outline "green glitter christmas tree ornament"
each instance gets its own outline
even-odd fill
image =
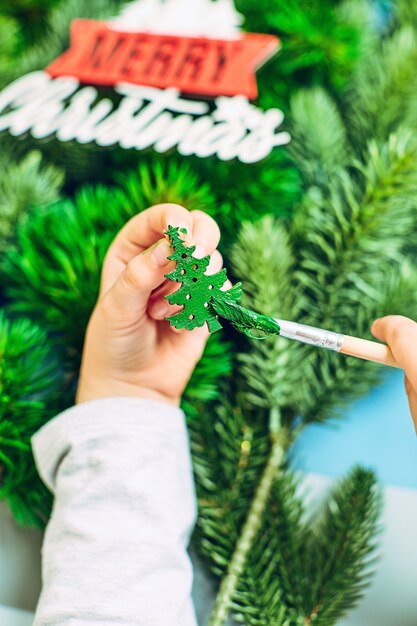
[[[264,336],[271,335],[278,335],[280,331],[278,323],[272,318],[254,312],[244,307],[239,304],[242,294],[241,282],[230,289],[222,292],[221,288],[227,280],[226,268],[217,273],[210,275],[205,274],[211,257],[207,256],[200,259],[193,257],[195,246],[186,246],[182,236],[187,234],[186,228],[169,226],[165,233],[171,244],[172,253],[168,258],[176,263],[175,269],[165,277],[169,280],[179,282],[182,286],[176,291],[165,298],[172,304],[183,306],[182,311],[165,318],[174,328],[191,330],[203,326],[206,322],[210,332],[214,332],[222,328],[219,317],[227,319],[237,330],[255,338],[251,331],[255,329],[264,333]]]

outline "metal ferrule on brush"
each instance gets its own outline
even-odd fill
[[[317,328],[311,326],[279,319],[276,320],[280,327],[280,336],[319,347],[339,352],[342,346],[344,338],[343,334]]]

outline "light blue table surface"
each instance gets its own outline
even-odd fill
[[[341,420],[334,419],[325,424],[308,426],[294,445],[293,456],[293,465],[300,470],[334,477],[343,474],[356,463],[375,469],[380,480],[386,485],[417,489],[417,440],[409,410],[403,382],[404,376],[402,371],[391,371],[387,376],[383,384],[379,387],[375,388],[365,397],[356,401],[344,412]]]

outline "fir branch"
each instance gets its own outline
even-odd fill
[[[265,513],[263,522],[248,558],[247,565],[239,583],[233,605],[233,613],[236,618],[251,626],[257,626],[281,624],[296,624],[301,611],[306,585],[305,547],[310,538],[310,532],[303,527],[302,519],[305,514],[302,502],[297,494],[298,484],[291,472],[282,470],[271,491],[269,505]]]
[[[372,138],[378,141],[385,141],[389,134],[396,131],[402,126],[415,129],[417,121],[415,101],[417,85],[417,80],[415,69],[417,58],[417,35],[411,26],[406,26],[394,31],[391,36],[375,47],[367,62],[360,65],[349,93],[349,104],[345,104],[357,149],[365,147],[364,143]]]
[[[335,103],[322,88],[317,87],[310,90],[302,90],[295,94],[291,101],[291,126],[290,130],[292,138],[289,148],[290,153],[303,175],[303,179],[307,185],[327,186],[336,171],[347,166],[351,158],[351,152],[344,123]]]
[[[59,369],[48,344],[45,332],[25,319],[10,321],[0,311],[0,498],[6,499],[16,518],[22,524],[43,526],[50,512],[51,496],[38,477],[32,455],[30,441],[32,436],[51,416],[56,404],[59,381]]]
[[[221,582],[213,610],[207,626],[223,626],[231,607],[238,583],[246,567],[246,562],[260,528],[269,498],[272,486],[283,459],[284,453],[284,446],[280,438],[276,438],[272,445],[271,450],[255,492],[246,518],[236,543],[228,565],[226,574]]]
[[[98,187],[94,190],[85,190],[76,198],[75,203],[64,200],[33,214],[31,220],[18,226],[16,246],[7,252],[2,264],[3,278],[7,294],[13,299],[12,310],[42,321],[47,329],[58,334],[66,347],[68,356],[68,365],[72,371],[78,367],[87,323],[98,294],[101,264],[108,247],[117,232],[131,214],[124,196],[115,189]]]
[[[369,337],[369,328],[373,320],[383,309],[382,302],[386,302],[387,278],[395,267],[398,273],[403,266],[404,252],[413,224],[417,177],[416,162],[416,144],[410,134],[405,133],[393,137],[381,148],[372,143],[369,149],[369,159],[366,165],[357,165],[361,177],[358,183],[345,173],[335,176],[328,197],[310,194],[303,206],[304,236],[298,237],[296,220],[294,243],[301,251],[294,287],[298,295],[299,321],[350,334]],[[321,419],[343,398],[351,397],[352,393],[362,393],[378,380],[380,369],[376,366],[298,345],[293,350],[289,364],[290,371],[301,358],[303,362],[303,385],[293,381],[294,396],[293,403],[306,419]],[[408,311],[413,307],[415,299],[410,291]]]
[[[222,227],[222,241],[229,244],[236,239],[236,235],[242,222],[255,222],[266,214],[271,214],[277,216],[287,216],[291,214],[293,205],[300,198],[300,176],[284,149],[280,149],[271,153],[268,157],[260,162],[251,164],[243,164],[236,160],[229,162],[221,162],[210,159],[193,160],[193,166],[203,180],[210,180],[212,191],[215,197],[214,205],[209,211],[212,216],[219,221]]]
[[[198,545],[200,552],[213,572],[218,576],[224,576],[241,528],[247,513],[247,504],[253,496],[269,446],[268,435],[262,427],[249,419],[240,408],[235,408],[227,400],[227,395],[224,391],[221,405],[200,414],[199,420],[194,420],[189,423],[193,461],[199,509],[199,515],[194,538]]]
[[[283,48],[279,56],[269,62],[264,71],[259,71],[259,81],[262,106],[274,106],[271,102],[271,95],[275,95],[275,105],[283,99],[287,100],[287,94],[298,85],[313,85],[318,83],[338,91],[345,85],[358,61],[365,52],[373,30],[373,21],[369,3],[362,1],[340,3],[336,2],[314,0],[305,5],[301,4],[296,0],[269,0],[261,5],[255,0],[237,0],[236,6],[245,16],[245,28],[250,31],[274,33],[280,37]]]
[[[388,293],[400,293],[407,298],[404,287],[411,276],[404,276],[398,283],[394,278],[393,271],[406,270],[404,251],[412,225],[415,197],[415,143],[409,134],[403,133],[382,146],[371,144],[367,164],[356,163],[356,170],[337,172],[329,189],[311,191],[301,209],[303,220],[297,219],[289,238],[281,228],[269,218],[244,228],[233,253],[235,270],[246,285],[251,307],[270,314],[315,323],[344,331],[355,319],[354,333],[365,334],[374,316],[387,303]],[[295,343],[278,340],[262,353],[263,344],[255,344],[245,356],[241,372],[249,389],[239,396],[240,412],[245,411],[264,432],[268,427],[272,433],[280,432],[281,422],[291,429],[296,425],[296,416],[301,413],[305,420],[321,420],[342,399],[364,391],[377,379],[378,371],[369,364],[301,346]],[[244,611],[258,593],[260,615],[270,606],[253,578],[247,583],[248,597],[241,586],[236,596],[243,558],[240,547],[246,523],[236,535],[236,526],[219,528],[218,517],[212,516],[209,531],[201,525],[202,543],[209,533],[211,551],[217,552],[227,533],[227,551],[223,553],[222,567],[231,559],[212,618],[215,624],[221,622],[233,597],[238,598],[239,611]],[[291,571],[283,544],[277,552],[276,568],[282,558],[281,585],[272,587],[288,610],[287,619],[309,620],[302,602],[308,591],[293,583],[306,577],[304,566],[294,558]],[[352,604],[358,599],[358,587],[353,578],[346,575],[346,587],[340,582],[340,597],[345,596],[347,604]],[[359,571],[364,553],[370,554],[373,546],[367,545],[363,552],[356,552],[352,559]],[[211,488],[221,492],[228,487],[213,475]],[[366,528],[367,509],[360,509],[358,517]],[[255,536],[250,536],[243,555],[251,559],[248,543],[255,543]],[[216,447],[216,465],[222,464],[222,452]],[[254,267],[260,276],[259,283],[253,281]],[[262,519],[269,515],[262,500]],[[276,376],[280,358],[286,364]],[[256,496],[252,495],[250,512]],[[262,520],[257,518],[262,533]],[[408,304],[416,299],[408,296]],[[236,559],[240,565],[234,570]]]
[[[214,196],[209,184],[201,180],[188,163],[169,158],[162,160],[155,158],[148,158],[147,163],[140,163],[136,170],[131,171],[127,174],[119,175],[116,180],[124,191],[128,200],[140,210],[153,205],[166,202],[183,205],[190,210],[202,210],[210,214],[214,212]]]
[[[310,571],[308,589],[305,589],[304,602],[308,608],[305,613],[305,625],[313,623],[319,626],[332,626],[350,609],[357,605],[370,581],[376,561],[372,556],[376,547],[375,537],[379,530],[378,520],[381,512],[381,494],[373,472],[357,467],[338,484],[326,505],[323,516],[314,530],[314,541],[308,559]]]
[[[0,172],[0,251],[4,250],[12,239],[17,225],[26,219],[30,208],[34,206],[41,207],[57,199],[63,182],[63,173],[54,166],[42,164],[41,152],[33,151],[28,154],[18,163],[5,163]]]
[[[295,313],[294,305],[297,301],[292,290],[292,277],[294,269],[294,257],[287,232],[282,225],[271,217],[265,217],[256,224],[244,224],[237,240],[231,251],[230,257],[235,274],[244,280],[244,295],[243,304],[263,314],[284,319],[294,319]],[[281,409],[285,404],[285,399],[291,390],[287,382],[288,351],[293,349],[288,342],[271,337],[262,342],[252,342],[249,349],[239,355],[240,369],[246,390],[246,400],[256,407],[264,408],[278,422],[281,417]]]

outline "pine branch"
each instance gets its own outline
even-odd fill
[[[282,225],[270,217],[265,217],[256,224],[245,224],[240,231],[238,239],[231,251],[230,257],[235,274],[244,280],[244,297],[243,304],[263,314],[286,319],[294,312],[293,305],[294,298],[291,286],[294,258],[288,235]],[[276,421],[280,420],[281,409],[285,404],[285,399],[290,390],[287,384],[286,377],[289,344],[273,337],[261,342],[251,342],[249,349],[239,355],[240,369],[246,390],[246,400],[254,406],[264,408]]]
[[[282,470],[272,489],[268,508],[265,513],[263,522],[248,558],[247,565],[239,583],[233,606],[233,612],[236,618],[251,626],[257,626],[281,624],[296,624],[302,606],[306,584],[305,547],[310,534],[303,526],[304,507],[297,494],[297,483],[290,472]]]
[[[180,162],[176,159],[169,158],[162,160],[158,158],[148,158],[146,163],[141,162],[136,170],[131,171],[126,175],[118,175],[117,180],[130,202],[141,210],[152,205],[166,202],[183,205],[190,210],[201,210],[210,214],[214,212],[214,199],[212,190],[208,183],[202,181],[187,162]]]
[[[63,173],[52,165],[42,164],[41,152],[35,151],[30,153],[18,163],[5,163],[0,173],[0,251],[5,249],[13,237],[17,224],[25,220],[31,207],[36,206],[43,206],[57,199],[63,182]]]
[[[369,162],[364,166],[357,164],[358,173],[351,177],[347,172],[340,172],[338,184],[331,188],[329,195],[321,194],[308,199],[315,211],[296,223],[292,240],[286,242],[285,233],[278,229],[280,241],[275,239],[275,228],[266,220],[244,228],[234,251],[234,265],[247,288],[251,306],[272,315],[281,305],[291,320],[309,315],[323,323],[323,315],[331,328],[344,320],[355,319],[360,331],[366,332],[374,315],[387,301],[387,293],[400,288],[400,284],[393,281],[392,267],[405,269],[403,251],[411,224],[415,183],[414,156],[415,146],[409,135],[394,138],[382,149],[371,145]],[[339,404],[342,389],[352,397],[353,384],[362,392],[376,379],[376,372],[355,359],[341,361],[341,357],[316,350],[296,353],[302,348],[287,341],[279,346],[278,342],[266,348],[256,345],[244,357],[243,373],[250,391],[245,396],[245,401],[262,409],[276,408],[276,417],[271,420],[272,428],[279,428],[280,416],[291,428],[300,409],[305,418],[317,420],[326,415],[337,398]],[[284,544],[275,552],[282,563],[279,588],[269,585],[264,589],[275,589],[281,617],[285,614],[283,604],[291,613],[287,620],[293,619],[294,613],[309,623],[311,616],[305,614],[302,600],[309,595],[301,586],[298,593],[291,595],[297,587],[293,580],[305,580],[305,569],[294,566],[294,559],[280,557],[285,551]],[[253,577],[239,596],[239,610],[252,606],[258,596],[259,614],[267,616],[265,607],[271,606]],[[347,575],[340,583],[339,595],[346,598],[346,608],[354,604],[359,596],[359,586]],[[235,591],[229,586],[231,570],[222,585],[215,616],[221,615]],[[281,350],[286,367],[281,369],[281,380],[275,374]],[[364,551],[351,558],[359,572]],[[294,262],[290,243],[302,251]],[[366,526],[367,512],[362,510],[358,516]],[[253,282],[254,268],[259,272],[259,284]],[[298,378],[298,363],[303,363],[302,380]],[[375,254],[382,260],[378,266],[374,262]],[[257,612],[246,611],[250,620]],[[310,411],[301,409],[310,401]],[[382,289],[390,275],[389,287]],[[370,553],[373,548],[370,544],[364,552]],[[239,537],[234,554],[239,553]],[[296,298],[289,298],[287,294],[296,294]],[[315,361],[310,367],[309,356]],[[349,287],[351,282],[355,284],[355,290]],[[285,589],[284,580],[290,580]],[[293,578],[287,578],[292,570]]]
[[[231,607],[239,581],[245,571],[247,559],[250,554],[264,516],[273,483],[283,460],[284,452],[283,442],[277,437],[272,444],[270,453],[252,500],[248,512],[227,567],[227,571],[221,582],[213,610],[207,626],[223,626]]]
[[[350,473],[335,489],[327,504],[322,518],[315,529],[315,536],[311,551],[308,557],[310,570],[309,577],[310,584],[305,591],[304,600],[306,607],[305,624],[315,623],[320,626],[332,626],[350,609],[357,605],[370,581],[376,561],[372,556],[376,548],[375,537],[379,530],[378,520],[381,512],[381,494],[374,475],[371,471],[356,467]]]
[[[290,153],[301,172],[306,185],[327,186],[335,172],[347,166],[351,159],[351,150],[348,142],[345,125],[335,103],[323,89],[317,87],[310,90],[302,90],[295,94],[291,101],[291,117],[292,121],[290,130],[292,138],[289,148]]]
[[[269,0],[261,5],[254,0],[237,0],[235,7],[245,15],[245,29],[253,32],[265,32],[277,34],[281,38],[283,47],[280,55],[270,61],[266,67],[258,73],[262,106],[275,106],[283,100],[287,101],[289,90],[294,90],[297,85],[313,85],[318,83],[338,91],[345,85],[358,61],[364,53],[372,35],[373,21],[369,3],[360,1],[352,2],[336,2],[314,0],[305,5],[293,0]],[[275,102],[271,103],[271,95]]]
[[[405,26],[397,30],[388,38],[380,44],[375,46],[375,50],[366,63],[360,65],[349,94],[349,103],[346,107],[356,145],[365,148],[364,143],[372,138],[378,141],[384,141],[390,133],[395,132],[402,126],[415,129],[417,123],[416,104],[416,96],[417,80],[415,69],[417,58],[417,38],[416,33],[411,26]]]
[[[300,176],[283,148],[272,153],[265,159],[260,162],[251,164],[244,164],[237,161],[221,162],[210,159],[193,161],[193,166],[203,180],[209,180],[215,199],[214,206],[208,211],[222,225],[222,241],[229,244],[236,239],[236,235],[242,223],[246,221],[255,222],[263,216],[269,214],[280,216],[287,216],[291,213],[293,204],[300,198]],[[276,101],[273,106],[277,106]]]
[[[16,518],[22,524],[43,526],[50,512],[51,496],[41,482],[37,474],[32,455],[30,441],[32,435],[51,417],[56,405],[60,377],[57,363],[48,344],[46,334],[37,326],[24,319],[10,321],[0,311],[0,394],[1,398],[0,411],[0,499],[6,499]]]
[[[199,550],[214,574],[221,577],[225,573],[241,528],[247,513],[247,505],[253,496],[269,446],[268,436],[259,424],[248,418],[241,409],[233,407],[227,400],[227,394],[223,392],[221,406],[201,414],[198,420],[194,420],[189,423],[194,468],[199,509],[199,515],[195,535]]]
[[[415,165],[416,145],[410,134],[404,133],[393,137],[381,148],[372,143],[369,150],[369,160],[365,166],[358,165],[361,178],[356,182],[345,173],[335,177],[328,197],[309,195],[302,209],[306,235],[299,238],[295,221],[294,245],[301,250],[294,286],[299,298],[299,321],[359,336],[369,336],[369,326],[382,309],[382,302],[386,302],[386,277],[391,275],[394,267],[400,273],[404,259],[404,250],[413,227],[417,172]],[[303,363],[303,385],[293,381],[294,396],[293,403],[307,420],[321,418],[344,397],[351,397],[352,391],[362,393],[378,380],[379,368],[350,358],[346,358],[297,345],[292,354],[288,369],[292,370],[301,359]],[[415,299],[410,291],[408,311],[413,307]]]
[[[33,214],[31,220],[19,226],[16,247],[7,252],[2,264],[3,278],[7,293],[12,300],[13,310],[43,322],[47,329],[59,335],[67,349],[68,365],[72,371],[78,367],[87,323],[98,294],[101,265],[104,255],[114,236],[124,222],[128,212],[124,205],[113,191],[100,188],[94,192],[84,192],[75,203],[65,200]],[[104,214],[107,218],[104,227]]]

